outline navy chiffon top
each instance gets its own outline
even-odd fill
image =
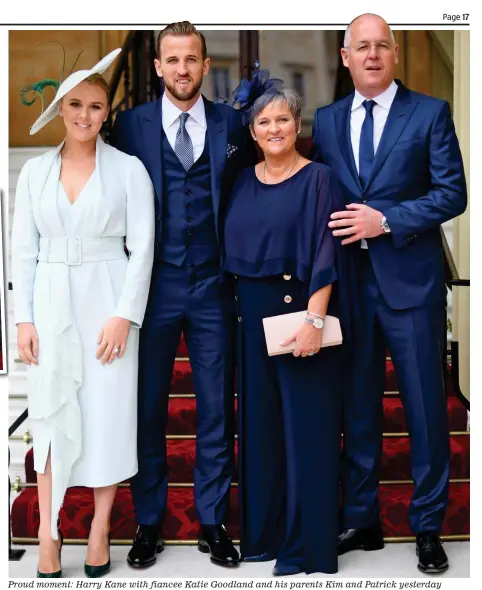
[[[328,223],[332,212],[343,210],[345,206],[339,183],[329,168],[323,164],[310,162],[288,179],[276,184],[265,184],[257,178],[254,167],[243,170],[237,179],[226,209],[222,267],[223,275],[230,274],[254,278],[259,278],[285,274],[291,274],[306,284],[308,297],[325,286],[336,283],[330,299],[329,311],[335,309],[347,338],[350,334],[357,302],[353,301],[356,290],[356,270],[352,247],[341,247],[341,240],[334,237]]]

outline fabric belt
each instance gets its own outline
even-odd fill
[[[62,237],[40,237],[38,261],[52,263],[62,263],[68,266],[78,266],[85,262],[95,262],[116,259],[126,257],[123,237],[94,237],[72,236],[66,236]]]

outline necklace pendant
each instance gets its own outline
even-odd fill
[[[296,166],[298,162],[300,157],[300,153],[297,153],[297,157],[293,165],[286,176],[281,180],[277,183],[273,184],[278,184],[281,182],[283,182],[289,178]],[[266,178],[266,170],[267,168],[266,163],[266,159],[264,162],[263,175],[264,183],[268,185]]]

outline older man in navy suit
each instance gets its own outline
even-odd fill
[[[235,566],[239,561],[239,556],[223,526],[228,505],[228,495],[233,473],[233,327],[229,310],[234,300],[219,282],[220,247],[222,243],[224,202],[237,173],[244,167],[254,164],[255,152],[238,112],[225,104],[214,104],[203,97],[200,90],[203,78],[209,71],[210,61],[207,56],[205,37],[186,21],[169,25],[159,35],[155,66],[158,75],[163,78],[165,91],[161,99],[118,114],[113,129],[113,142],[119,149],[136,156],[144,163],[154,184],[156,195],[156,221],[155,260],[147,309],[140,340],[138,421],[138,472],[131,484],[138,528],[127,562],[133,567],[151,566],[164,545],[157,539],[167,503],[167,472],[165,432],[168,414],[168,396],[177,346],[183,331],[189,350],[196,396],[197,435],[194,477],[196,507],[201,526],[200,551],[211,554],[211,560],[218,565]]]
[[[373,14],[365,14],[356,18],[347,28],[342,55],[344,65],[349,68],[356,90],[347,97],[315,112],[313,138],[317,159],[330,166],[340,179],[346,198],[346,210],[332,214],[331,226],[347,247],[356,248],[360,261],[361,330],[354,353],[353,381],[344,399],[344,531],[339,538],[339,554],[355,549],[374,550],[383,548],[377,496],[381,453],[382,409],[386,348],[388,344],[395,367],[411,440],[412,472],[414,487],[409,514],[410,525],[417,538],[418,568],[425,572],[440,572],[448,569],[448,560],[438,538],[448,500],[449,466],[449,437],[443,374],[445,328],[444,323],[445,287],[440,225],[465,211],[467,200],[466,185],[460,149],[447,102],[411,91],[393,77],[399,49],[385,20]]]

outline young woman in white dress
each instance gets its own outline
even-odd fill
[[[28,366],[28,409],[33,433],[34,463],[37,474],[40,520],[38,577],[61,577],[60,557],[62,535],[58,527],[58,515],[68,486],[94,487],[95,513],[90,530],[85,568],[86,576],[97,577],[106,573],[110,566],[109,543],[110,517],[118,483],[137,473],[137,379],[138,333],[145,312],[153,260],[154,224],[154,194],[150,179],[141,161],[105,144],[98,134],[108,114],[108,86],[101,75],[121,50],[115,50],[91,69],[75,72],[60,85],[54,100],[31,128],[32,135],[59,114],[65,123],[66,137],[60,146],[28,161],[22,169],[17,186],[12,241],[13,280],[19,356]]]

